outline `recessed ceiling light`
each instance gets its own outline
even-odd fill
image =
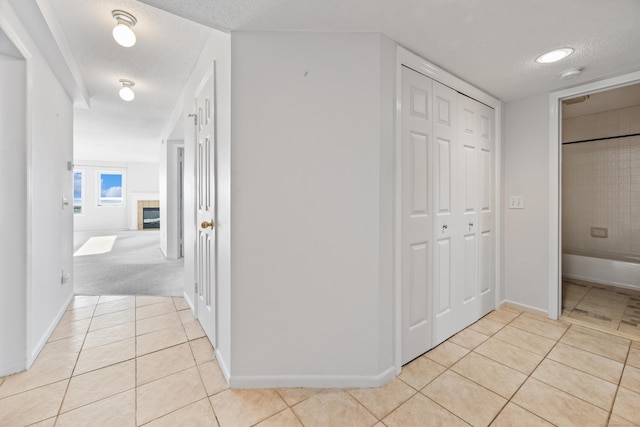
[[[557,49],[546,53],[539,56],[536,60],[536,62],[541,63],[551,63],[556,62],[565,58],[573,53],[574,49],[570,48],[560,48],[562,49]]]
[[[123,100],[127,101],[131,101],[135,98],[135,94],[132,88],[135,84],[133,81],[128,80],[124,79],[120,79],[119,82],[120,82],[122,86],[120,90],[119,91],[119,95]]]
[[[132,47],[136,42],[136,36],[132,29],[136,25],[137,21],[134,16],[126,12],[119,10],[113,10],[112,15],[117,23],[112,32],[114,38],[119,45],[126,47]]]

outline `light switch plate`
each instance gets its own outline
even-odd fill
[[[511,209],[524,209],[524,196],[509,196],[508,199],[508,208]]]

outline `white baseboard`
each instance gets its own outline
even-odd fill
[[[396,371],[395,367],[390,367],[379,375],[372,376],[324,375],[310,375],[240,376],[230,376],[229,383],[231,388],[265,388],[288,387],[325,388],[363,388],[380,387],[392,380],[396,375]]]
[[[51,324],[32,350],[30,354],[28,355],[26,369],[30,368],[54,331],[68,307],[75,295],[74,293],[71,293]]]
[[[195,311],[194,305],[189,296],[186,292],[183,292],[183,297],[185,301],[189,307],[192,313],[196,312]]]
[[[500,304],[500,307],[506,307],[511,308],[544,317],[549,317],[549,311],[538,308],[515,302],[507,300],[503,300]]]
[[[24,361],[14,362],[6,365],[0,366],[0,377],[4,377],[27,370],[26,369],[26,360],[22,360]]]
[[[229,384],[230,380],[230,373],[227,365],[222,356],[220,352],[216,349],[215,351],[216,359],[223,375],[225,378],[228,384]]]

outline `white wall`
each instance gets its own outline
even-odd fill
[[[0,26],[14,42],[26,59],[26,79],[18,77],[18,68],[13,68],[13,79],[2,78],[3,100],[7,99],[3,94],[15,92],[16,100],[11,113],[4,111],[0,116],[3,121],[9,119],[12,126],[25,126],[26,132],[18,132],[12,135],[2,135],[2,149],[10,148],[10,157],[1,156],[3,164],[1,171],[3,183],[11,182],[4,200],[12,200],[10,224],[14,229],[8,239],[4,233],[0,244],[3,262],[8,259],[16,262],[2,268],[2,297],[0,303],[1,316],[9,315],[9,320],[2,319],[0,326],[1,347],[0,376],[29,367],[49,336],[71,297],[73,289],[72,282],[61,283],[62,270],[72,272],[72,207],[62,205],[63,196],[72,201],[72,175],[66,164],[72,159],[72,102],[26,30],[22,20],[35,18],[31,16],[19,17],[7,1],[0,3]],[[23,99],[26,92],[26,109]]]
[[[0,186],[0,199],[3,207],[0,211],[0,270],[3,276],[0,292],[0,355],[0,376],[23,369],[26,362],[26,298],[25,287],[27,271],[27,235],[26,231],[27,187],[26,161],[27,157],[25,112],[26,108],[26,64],[24,60],[4,56],[0,56],[0,134],[0,169],[3,183],[12,183]]]
[[[377,34],[284,33],[233,33],[232,38],[232,146],[231,167],[233,191],[231,320],[232,328],[232,386],[263,385],[338,385],[382,383],[388,371],[393,375],[391,253],[393,102],[395,55],[394,45]]]
[[[28,100],[31,104],[31,199],[31,282],[32,288],[30,299],[31,320],[29,342],[30,356],[34,359],[55,325],[51,322],[61,315],[73,290],[71,277],[67,283],[61,283],[62,269],[71,276],[73,267],[72,255],[73,245],[73,211],[72,207],[73,193],[73,175],[67,164],[73,160],[73,114],[72,103],[52,73],[44,67],[32,67],[32,85]],[[69,201],[69,205],[63,207],[62,201],[63,196]]]
[[[180,213],[179,186],[180,182],[179,157],[179,149],[185,148],[183,140],[170,140],[162,143],[160,157],[160,213],[162,226],[160,231],[161,235],[161,241],[160,248],[167,259],[175,259],[179,258],[179,227]]]
[[[503,224],[503,296],[505,300],[544,312],[548,311],[549,274],[548,265],[549,231],[549,96],[544,94],[523,100],[507,103],[504,115],[504,167],[503,180],[505,200],[500,201],[504,209]],[[506,198],[510,195],[524,196],[525,209],[506,209]]]
[[[84,171],[84,198],[83,213],[74,215],[74,230],[80,231],[137,229],[137,200],[159,200],[159,163],[121,163],[81,160],[75,160],[75,171]],[[124,173],[125,202],[124,206],[98,206],[99,184],[98,172],[120,172]]]
[[[215,61],[216,73],[216,115],[217,181],[216,185],[217,211],[216,231],[217,245],[217,283],[216,306],[218,322],[217,329],[217,341],[213,343],[216,349],[217,359],[224,373],[228,378],[231,366],[231,232],[231,174],[230,170],[231,134],[230,122],[231,106],[230,34],[212,30],[171,118],[165,127],[162,137],[167,140],[174,136],[174,129],[184,129],[184,186],[184,258],[185,280],[184,295],[189,304],[193,306],[194,297],[195,247],[195,145],[193,118],[186,117],[194,111],[196,90]],[[182,126],[177,123],[182,121]]]

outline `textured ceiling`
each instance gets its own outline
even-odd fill
[[[636,0],[482,0],[266,0],[262,1],[242,0],[140,0],[214,28],[233,31],[322,31],[381,32],[410,50],[504,101],[510,101],[640,69],[640,1]],[[551,49],[565,46],[575,47],[575,54],[560,63],[543,65],[535,63],[534,58]],[[559,72],[576,67],[584,67],[584,73],[577,79],[566,81],[558,79]]]
[[[211,29],[167,12],[133,0],[49,0],[73,57],[77,64],[90,96],[90,106],[88,110],[76,108],[74,131],[74,155],[76,159],[116,161],[158,161],[160,134],[175,107],[176,102],[187,81]],[[131,48],[123,48],[113,40],[111,32],[115,24],[111,12],[115,9],[122,9],[134,15],[139,20],[134,28],[138,42]],[[136,97],[132,102],[122,101],[118,95],[120,78],[134,80]]]
[[[421,56],[504,101],[510,101],[565,88],[640,69],[640,0],[401,0],[107,0],[36,0],[50,3],[56,15],[91,98],[91,109],[76,114],[76,158],[111,160],[147,161],[157,159],[159,136],[190,73],[211,28],[226,31],[307,31],[380,32]],[[123,9],[135,15],[139,21],[135,28],[139,42],[131,49],[121,48],[111,39],[112,9]],[[535,63],[535,57],[551,49],[565,46],[575,47],[575,54],[560,63],[543,65]],[[135,80],[136,100],[125,104],[117,96],[119,77]],[[559,80],[559,73],[573,67],[584,67],[583,75],[573,80]]]

